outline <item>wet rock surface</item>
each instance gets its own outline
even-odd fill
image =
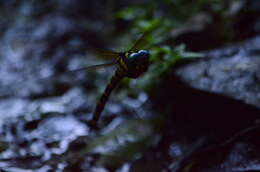
[[[170,72],[163,77],[161,82],[156,88],[160,91],[153,93],[152,100],[155,110],[160,112],[164,109],[166,114],[162,138],[157,146],[152,150],[148,152],[132,166],[131,171],[153,170],[158,171],[162,169],[170,171],[236,171],[259,170],[259,142],[257,138],[259,133],[260,105],[259,89],[260,83],[259,78],[260,60],[258,37],[236,45],[206,52],[207,58],[202,59],[182,61]],[[256,125],[256,127],[250,130],[251,127]]]
[[[177,71],[177,75],[185,82],[186,82],[191,86],[195,88],[224,95],[231,97],[235,99],[244,101],[245,103],[260,107],[260,53],[258,52],[260,48],[259,46],[260,38],[257,37],[244,43],[236,46],[231,47],[217,50],[206,53],[209,59],[193,63]]]
[[[153,136],[157,134],[156,123],[152,120],[145,120],[141,121],[128,119],[129,114],[144,110],[133,109],[141,106],[147,100],[145,92],[135,98],[126,98],[122,104],[112,98],[104,112],[103,122],[99,126],[104,129],[99,132],[92,132],[87,124],[92,114],[98,96],[113,73],[113,69],[103,69],[73,74],[63,74],[64,72],[99,63],[95,59],[90,57],[86,51],[87,46],[103,47],[105,40],[98,40],[103,36],[99,33],[106,34],[111,26],[105,18],[107,4],[100,6],[100,2],[64,2],[58,1],[37,3],[33,1],[22,2],[10,1],[1,3],[2,8],[7,8],[13,11],[4,10],[0,12],[6,16],[6,20],[1,20],[1,25],[5,27],[1,32],[0,61],[1,65],[0,72],[0,153],[0,169],[4,171],[76,171],[105,171],[119,169],[129,169],[129,162],[138,158],[146,148],[156,144],[158,138]],[[105,32],[101,29],[106,25]],[[120,113],[124,114],[116,118]]]

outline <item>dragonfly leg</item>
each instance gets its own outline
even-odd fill
[[[97,126],[97,121],[98,121],[108,99],[110,95],[113,90],[118,84],[121,79],[125,76],[125,73],[119,68],[118,68],[115,73],[106,87],[104,92],[100,98],[97,104],[94,112],[93,117],[90,122],[90,126],[93,128],[96,128]]]

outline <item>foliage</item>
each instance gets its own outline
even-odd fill
[[[224,27],[229,26],[225,29],[221,29],[215,32],[222,32],[220,33],[215,33],[221,37],[222,35],[224,40],[228,40],[235,36],[231,33],[233,33],[230,27],[230,22],[228,17],[227,19],[227,13],[231,6],[234,0],[223,1],[219,0],[210,1],[206,0],[189,1],[187,0],[165,0],[161,1],[157,0],[153,0],[148,3],[135,3],[131,5],[120,7],[118,11],[113,15],[115,20],[121,20],[130,23],[130,27],[128,27],[126,33],[133,35],[147,32],[147,30],[154,30],[151,35],[147,39],[147,46],[152,54],[151,60],[152,66],[151,64],[150,69],[145,75],[145,76],[138,80],[138,87],[148,91],[154,83],[159,76],[171,69],[177,60],[189,58],[202,57],[202,54],[199,54],[185,51],[185,45],[169,45],[167,42],[171,33],[175,28],[182,27],[183,23],[192,17],[200,13],[207,13],[208,15],[217,16],[221,19]],[[132,43],[130,41],[128,47],[131,47]],[[123,82],[130,83],[127,79]]]
[[[114,14],[115,19],[119,19],[128,21],[132,23],[134,28],[141,26],[144,21],[150,21],[154,19],[160,20],[164,24],[160,27],[166,27],[166,23],[172,26],[177,26],[181,24],[188,18],[199,13],[204,12],[217,13],[223,16],[229,5],[232,0],[225,1],[217,0],[210,1],[206,0],[189,1],[187,0],[165,0],[161,1],[157,0],[154,0],[149,3],[138,4],[130,5],[126,7],[122,8]]]
[[[153,47],[151,50],[151,55],[152,53],[151,59],[151,63],[152,63],[149,71],[143,77],[138,80],[138,87],[143,89],[147,91],[151,91],[151,90],[161,76],[166,72],[172,69],[173,68],[175,63],[179,60],[191,58],[190,59],[196,58],[200,58],[204,57],[203,55],[199,53],[189,52],[185,51],[185,45],[183,45],[183,44],[176,47],[172,47],[165,45]]]

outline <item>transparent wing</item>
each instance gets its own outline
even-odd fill
[[[112,51],[106,50],[101,50],[96,49],[92,50],[89,51],[92,51],[96,56],[97,57],[101,59],[109,60],[114,59],[118,59],[120,57],[120,53]]]
[[[146,31],[141,36],[135,43],[129,51],[137,51],[144,48],[145,46],[149,45],[150,41],[151,43],[151,38],[150,40],[153,31],[157,29],[159,26],[160,22],[159,20],[155,20],[151,22],[150,22],[148,26],[147,27]]]
[[[55,74],[45,78],[39,79],[42,80],[50,80],[55,79],[55,78],[64,76],[77,73],[78,72],[91,69],[96,69],[106,67],[112,66],[118,63],[116,62],[118,61],[114,61],[112,62],[106,63],[94,65],[84,67],[73,70],[71,70],[64,72],[60,74]]]
[[[60,74],[54,74],[46,77],[38,78],[31,78],[33,79],[28,78],[28,82],[30,79],[30,81],[43,82],[51,80],[54,80],[58,78],[59,77],[66,76],[64,75],[74,74],[80,71],[92,69],[97,69],[99,68],[112,66],[118,63],[116,62],[118,61],[114,61],[112,62],[101,64],[93,65],[85,67],[80,68],[73,70],[67,71]],[[17,84],[22,84],[26,82],[22,81],[20,82],[15,83]]]
[[[105,67],[111,66],[117,64],[117,61],[115,61],[111,62],[102,64],[93,65],[85,67],[80,68],[73,70],[68,71],[62,74],[67,74],[74,73],[85,70],[92,69],[100,68]]]
[[[137,40],[133,46],[129,51],[137,51],[145,47],[145,46],[148,42],[148,38],[151,32],[152,31],[148,31],[146,32]]]

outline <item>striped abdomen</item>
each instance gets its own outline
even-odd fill
[[[110,95],[113,90],[117,85],[121,79],[125,76],[125,73],[120,69],[122,68],[118,68],[115,73],[111,79],[109,83],[106,87],[104,92],[98,102],[95,109],[92,120],[91,119],[91,124],[92,126],[96,126],[97,121],[99,120],[100,114],[101,114]]]

